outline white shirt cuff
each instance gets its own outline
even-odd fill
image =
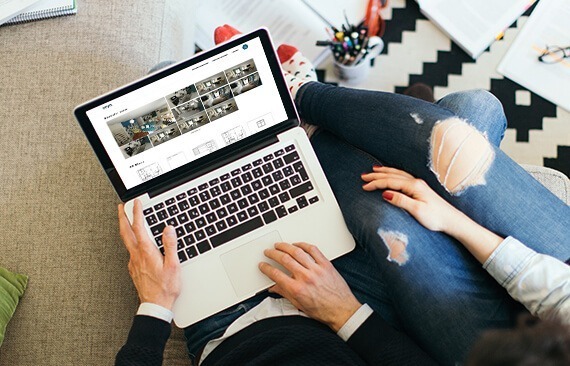
[[[145,302],[140,304],[136,314],[139,315],[143,315],[157,318],[165,321],[169,323],[173,320],[173,312],[159,305]]]
[[[354,333],[368,318],[374,311],[366,304],[364,304],[357,310],[341,328],[337,333],[338,336],[346,342]]]
[[[483,268],[487,270],[495,279],[503,287],[507,286],[528,263],[531,258],[538,254],[523,244],[513,237],[509,236],[495,249],[491,255],[483,265]]]

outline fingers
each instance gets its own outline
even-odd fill
[[[315,260],[306,250],[299,246],[294,244],[292,245],[285,243],[275,243],[275,249],[286,253],[290,255],[293,259],[299,263],[304,267],[308,269],[315,265]]]
[[[402,170],[394,168],[383,166],[374,166],[373,169],[374,172],[390,174],[398,175],[404,177],[412,179],[414,178],[412,175]]]
[[[135,198],[133,208],[133,222],[132,227],[133,231],[138,243],[141,245],[150,243],[150,239],[145,228],[144,219],[141,200]]]
[[[129,252],[133,249],[136,244],[136,239],[124,210],[124,204],[118,204],[118,215],[119,223],[120,235],[124,244]]]
[[[421,203],[405,194],[399,192],[391,191],[384,191],[382,197],[387,201],[393,205],[401,208],[405,210],[410,213],[416,212],[418,207]]]
[[[383,177],[371,181],[362,186],[364,190],[369,191],[388,189],[400,191],[410,195],[414,193],[414,181],[406,178],[398,177]]]
[[[296,258],[301,256],[298,253],[293,255],[287,252],[286,246],[293,247],[289,244],[283,243],[277,243],[275,246],[276,249],[266,249],[264,252],[265,256],[273,260],[281,265],[286,269],[293,274],[298,273],[302,273],[307,269]],[[310,265],[306,262],[311,260],[310,258],[306,258],[302,261]],[[288,250],[292,252],[292,250]]]
[[[174,227],[169,225],[165,228],[163,232],[162,239],[164,247],[165,255],[164,262],[165,266],[171,266],[175,267],[180,265],[180,264],[177,252],[177,238],[176,233]]]
[[[303,249],[303,251],[309,254],[316,263],[320,265],[323,264],[328,263],[330,262],[318,248],[319,247],[302,242],[298,242],[300,243],[293,243],[293,245]]]
[[[280,270],[276,268],[265,262],[261,262],[258,266],[261,272],[278,285],[273,287],[273,290],[283,296],[282,290],[283,288],[287,288],[293,285],[294,280],[290,277]]]
[[[387,179],[391,179],[408,180],[412,181],[416,179],[410,174],[404,171],[394,168],[387,167],[383,166],[373,166],[373,173],[366,173],[361,175],[361,179],[367,182],[372,182],[376,180]]]

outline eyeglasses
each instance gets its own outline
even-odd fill
[[[546,46],[546,49],[542,50],[542,54],[538,58],[539,61],[548,64],[552,64],[562,62],[567,58],[570,58],[570,46],[568,47],[550,46]]]

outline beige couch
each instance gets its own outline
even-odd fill
[[[72,115],[73,106],[139,77],[160,60],[182,58],[193,48],[187,33],[192,27],[192,2],[181,0],[134,1],[108,2],[100,1],[79,1],[79,13],[74,16],[0,28],[0,69],[2,73],[0,84],[0,201],[2,208],[0,212],[0,265],[30,276],[29,286],[11,323],[0,352],[0,365],[111,365],[116,353],[125,340],[138,300],[127,271],[128,256],[119,239],[116,215],[117,197]],[[165,365],[188,365],[182,334],[178,329],[170,339],[165,357]],[[570,188],[567,180],[555,172],[538,170],[566,201],[570,201]]]
[[[197,0],[113,1],[80,1],[77,15],[0,28],[0,124],[2,131],[0,135],[0,220],[2,240],[0,247],[0,265],[30,275],[29,286],[7,330],[7,336],[0,350],[0,365],[110,365],[125,339],[138,301],[126,268],[128,256],[119,239],[116,215],[117,198],[72,114],[73,108],[80,103],[140,77],[160,60],[183,58],[193,51],[194,7]],[[178,331],[170,342],[165,365],[189,365],[182,336]]]

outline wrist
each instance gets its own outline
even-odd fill
[[[334,318],[327,324],[335,333],[339,331],[345,324],[356,312],[362,305],[356,298],[352,298],[345,306],[339,307],[338,311]]]
[[[460,216],[450,223],[445,233],[456,239],[482,264],[484,263],[503,240],[503,238],[480,225],[464,214],[459,211]]]
[[[448,212],[445,219],[445,223],[442,232],[448,235],[457,239],[459,238],[466,227],[472,225],[472,220],[462,212],[452,207]]]
[[[162,307],[170,311],[172,311],[174,303],[176,299],[177,298],[165,297],[141,297],[140,300],[141,303],[151,303]]]
[[[165,308],[159,305],[152,303],[144,302],[140,304],[136,314],[141,315],[153,317],[164,321],[168,323],[172,321],[174,315],[171,310]]]

